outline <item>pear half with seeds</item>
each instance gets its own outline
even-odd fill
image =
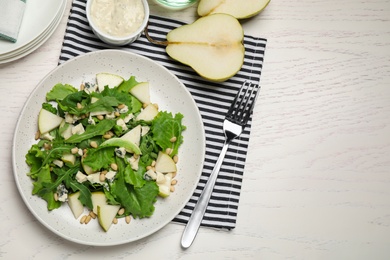
[[[235,75],[241,69],[244,59],[245,50],[243,43],[244,32],[242,27],[238,20],[232,16],[227,14],[215,14],[199,18],[193,24],[184,25],[172,30],[168,33],[166,42],[159,42],[152,40],[145,29],[145,33],[149,40],[154,43],[166,45],[166,52],[172,58],[191,67],[201,76],[212,81],[224,81]]]
[[[262,11],[268,4],[271,0],[244,0],[246,1],[238,0],[200,0],[197,11],[199,16],[206,16],[211,14],[220,13],[230,14],[231,15],[238,19],[243,19],[252,17],[256,15]]]

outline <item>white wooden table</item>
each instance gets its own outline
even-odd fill
[[[251,142],[244,177],[236,228],[230,232],[201,228],[193,246],[184,251],[179,244],[184,226],[177,224],[169,224],[157,233],[134,243],[107,248],[98,248],[71,243],[50,232],[35,219],[25,206],[18,193],[13,176],[11,156],[12,139],[16,122],[23,105],[38,82],[57,65],[60,50],[71,3],[70,1],[60,25],[51,38],[35,52],[17,61],[0,65],[0,109],[1,113],[0,144],[0,195],[0,259],[218,259],[390,259],[390,0],[363,1],[273,0],[260,15],[243,22],[245,34],[268,38],[262,79],[262,89],[255,111]],[[162,9],[150,1],[152,13],[192,22],[196,17],[195,7],[175,12]]]

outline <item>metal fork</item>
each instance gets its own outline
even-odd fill
[[[225,117],[223,124],[223,130],[225,137],[225,141],[221,152],[214,168],[202,192],[182,235],[181,244],[183,248],[189,248],[195,238],[206,210],[209,201],[221,166],[229,145],[234,139],[240,136],[248,122],[258,95],[260,89],[259,85],[247,82],[244,83],[236,96]]]

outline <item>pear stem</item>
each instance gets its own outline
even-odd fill
[[[149,24],[148,23],[144,30],[145,35],[148,41],[154,44],[159,45],[168,46],[169,42],[167,41],[159,41],[154,39],[149,35],[148,28]]]

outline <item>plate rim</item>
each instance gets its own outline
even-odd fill
[[[35,218],[46,228],[60,237],[72,242],[79,244],[104,247],[119,245],[133,242],[145,238],[162,229],[174,219],[184,208],[193,195],[201,178],[206,152],[206,138],[204,124],[198,107],[192,95],[183,82],[181,82],[177,76],[162,65],[145,56],[128,51],[115,49],[105,49],[81,54],[60,64],[45,75],[36,85],[30,93],[20,112],[14,129],[14,134],[12,140],[12,165],[13,173],[18,192],[24,203]],[[115,242],[103,244],[85,241],[66,236],[45,222],[37,212],[36,212],[23,192],[22,187],[17,175],[16,149],[15,151],[17,140],[17,131],[20,127],[21,122],[23,115],[28,107],[29,103],[33,100],[34,95],[40,88],[43,83],[55,72],[73,61],[105,52],[109,53],[114,52],[132,56],[136,56],[148,61],[164,70],[172,76],[178,82],[181,87],[191,98],[191,103],[196,107],[198,120],[201,122],[200,127],[202,131],[200,133],[203,144],[201,147],[203,151],[200,151],[201,157],[201,162],[197,180],[197,182],[188,194],[188,195],[182,203],[180,209],[176,210],[174,216],[169,220],[158,228],[144,234],[143,235],[131,240],[123,240],[119,242]]]

